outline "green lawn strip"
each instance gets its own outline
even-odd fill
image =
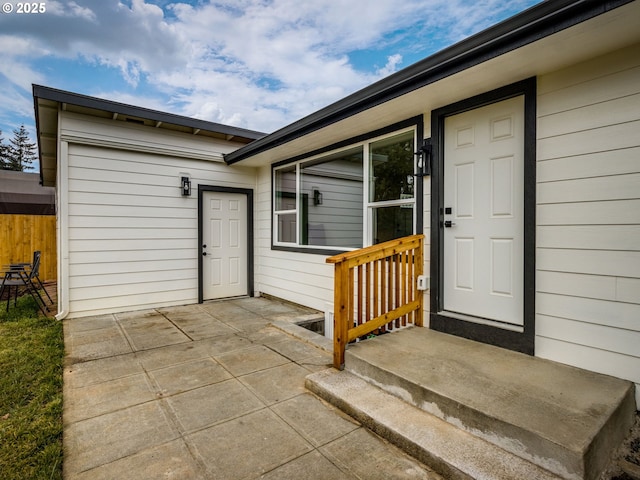
[[[62,323],[52,318],[39,317],[37,306],[30,297],[19,298],[17,308],[12,304],[8,315],[2,307],[0,314],[0,471],[3,479],[62,479],[62,382],[64,349]]]

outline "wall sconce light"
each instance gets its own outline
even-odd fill
[[[413,154],[417,157],[417,174],[414,175],[417,177],[431,176],[432,151],[433,151],[431,138],[429,138],[424,140],[422,145],[419,147],[419,151]]]
[[[314,206],[321,205],[322,205],[323,201],[323,197],[321,192],[317,189],[314,189],[313,192],[313,202]]]
[[[189,178],[189,177],[184,176],[182,177],[181,178],[181,186],[182,196],[190,196],[191,194],[191,182]]]

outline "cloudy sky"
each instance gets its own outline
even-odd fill
[[[14,0],[0,0],[2,11],[0,15],[0,128],[6,143],[13,129],[24,123],[34,139],[32,83],[269,133],[489,26],[534,5],[538,0],[113,0],[47,0],[39,4],[38,13],[18,13],[21,4]]]

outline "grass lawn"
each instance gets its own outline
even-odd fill
[[[18,302],[18,308],[11,306],[9,313],[5,313],[5,302],[0,303],[0,478],[5,479],[62,479],[62,445],[63,361],[64,351],[62,323],[52,318],[46,318],[40,314],[34,301],[29,297],[21,297]]]

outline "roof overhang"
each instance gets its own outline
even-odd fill
[[[640,42],[640,29],[637,21],[640,16],[640,2],[627,0],[608,1],[578,0],[559,0],[543,2],[511,18],[435,54],[300,120],[226,155],[224,160],[230,164],[239,162],[247,166],[263,166],[310,152],[417,115],[471,96],[534,76],[538,76]]]
[[[37,85],[33,85],[33,92],[37,137],[40,161],[40,182],[46,186],[55,186],[56,175],[59,111],[63,110],[117,121],[123,121],[145,126],[232,141],[241,144],[246,144],[263,137],[264,133],[144,108]]]

